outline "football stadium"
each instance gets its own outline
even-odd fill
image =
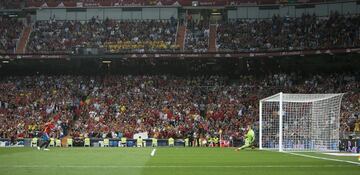
[[[303,175],[307,174],[326,175],[360,175],[360,1],[356,0],[0,0],[0,175],[61,175],[65,174],[84,175],[106,174],[153,175],[179,174],[184,175],[235,175],[239,174],[266,175]]]

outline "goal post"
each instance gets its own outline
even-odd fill
[[[281,151],[338,151],[339,142],[340,110],[341,100],[343,96],[343,93],[333,94],[290,94],[280,92],[280,93],[270,96],[259,101],[259,149],[269,149]]]

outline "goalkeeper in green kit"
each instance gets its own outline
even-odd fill
[[[253,130],[252,130],[250,125],[248,125],[247,130],[247,134],[245,136],[245,144],[242,146],[236,149],[236,151],[238,151],[249,147],[252,146],[252,145],[255,140],[255,134]]]

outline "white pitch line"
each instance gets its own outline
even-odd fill
[[[293,155],[305,157],[317,159],[332,161],[341,162],[353,164],[359,166],[360,166],[360,162],[356,162],[344,160],[330,158],[320,157],[303,154],[301,154],[290,152],[283,152],[285,153]]]
[[[352,153],[323,153],[323,154],[335,156],[343,156],[348,157],[346,156],[351,157],[356,157],[360,156],[360,154]]]
[[[150,155],[153,156],[155,155],[156,149],[153,149]]]
[[[330,165],[250,165],[228,166],[198,166],[176,165],[163,165],[155,166],[157,165],[151,166],[152,165],[147,166],[143,166],[129,165],[130,166],[122,165],[56,165],[18,165],[0,166],[0,168],[329,168],[333,167],[337,168],[342,167],[354,167],[350,165],[334,165],[328,164]]]

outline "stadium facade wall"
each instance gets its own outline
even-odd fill
[[[118,20],[141,20],[154,19],[152,20],[161,19],[170,19],[171,17],[178,18],[178,8],[153,8],[149,7],[139,8],[140,7],[133,8],[127,7],[129,8],[87,8],[89,9],[83,8],[74,9],[56,8],[52,8],[38,9],[36,12],[36,20],[49,20],[50,18],[55,16],[56,20],[72,20],[83,21],[88,20],[94,17],[98,17],[101,21],[107,18]]]
[[[339,2],[337,3],[330,3],[311,5],[295,5],[283,6],[279,5],[265,6],[239,6],[235,9],[229,10],[227,12],[228,19],[248,19],[267,18],[271,18],[275,15],[279,15],[282,17],[288,16],[289,17],[301,17],[302,14],[314,14],[319,17],[323,17],[328,16],[333,12],[337,12],[344,15],[351,14],[360,14],[360,5],[355,2]]]

